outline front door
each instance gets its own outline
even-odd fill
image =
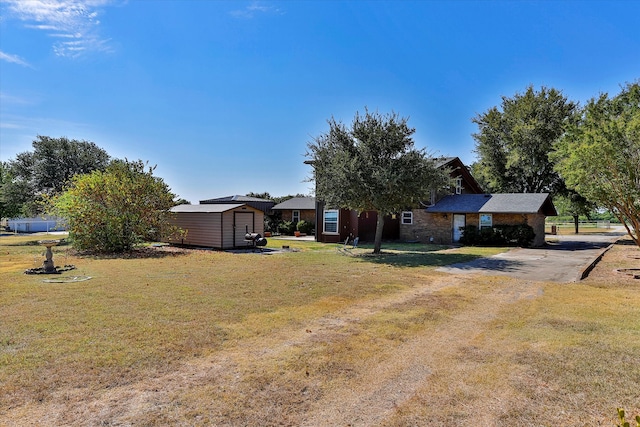
[[[459,242],[463,232],[463,228],[465,227],[466,223],[465,214],[454,214],[453,219],[453,242]]]

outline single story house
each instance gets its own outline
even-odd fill
[[[315,224],[316,222],[315,212],[316,206],[316,201],[315,197],[294,197],[276,205],[271,209],[275,212],[280,212],[283,220],[289,221],[296,223],[303,220]]]
[[[274,201],[265,199],[248,196],[236,195],[202,200],[198,203],[203,204],[233,204],[242,203],[260,210],[267,214],[271,213],[271,210],[275,203]]]
[[[172,238],[167,239],[169,243],[208,247],[218,249],[227,249],[247,247],[248,243],[245,239],[246,232],[264,234],[264,211],[243,203],[209,203],[207,204],[191,205],[187,204],[175,206],[170,210],[173,214],[170,220],[171,224],[179,227],[187,233],[180,239]]]
[[[531,246],[541,246],[545,244],[545,217],[550,216],[556,216],[557,212],[552,202],[550,195],[546,193],[506,193],[504,194],[457,194],[446,196],[433,205],[424,209],[418,217],[421,221],[412,228],[414,235],[405,237],[411,237],[415,240],[423,242],[431,242],[441,244],[451,244],[459,241],[462,234],[462,228],[468,225],[474,225],[481,229],[485,227],[493,227],[497,225],[512,225],[527,224],[533,228],[536,236]]]

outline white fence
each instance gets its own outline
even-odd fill
[[[593,228],[610,229],[611,225],[610,221],[579,221],[579,229],[586,228]],[[546,220],[546,228],[550,227],[554,225],[558,228],[574,228],[576,224],[572,221],[568,221],[558,222]]]

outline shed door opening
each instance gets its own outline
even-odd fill
[[[244,237],[247,232],[254,232],[254,212],[234,212],[234,246],[238,247],[247,245]]]

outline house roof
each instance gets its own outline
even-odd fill
[[[313,197],[294,197],[276,205],[271,209],[276,210],[315,210],[316,205],[316,199]]]
[[[215,204],[201,204],[195,205],[187,204],[177,205],[170,209],[171,212],[178,212],[201,213],[220,213],[235,209],[246,205],[243,203],[238,203],[234,204],[228,203],[221,203]],[[255,208],[247,207],[253,210]]]
[[[458,158],[456,157],[446,157],[442,156],[444,157],[439,157],[434,159],[437,167],[439,168],[444,166],[450,163],[456,159]]]
[[[434,213],[518,213],[523,214],[542,213],[547,216],[556,216],[557,212],[548,193],[500,193],[498,194],[468,194],[450,195],[445,197],[432,206],[426,209],[427,212]]]
[[[273,202],[270,200],[248,196],[236,195],[231,195],[233,196],[228,196],[203,200],[200,201],[200,204],[220,203],[239,202]]]

